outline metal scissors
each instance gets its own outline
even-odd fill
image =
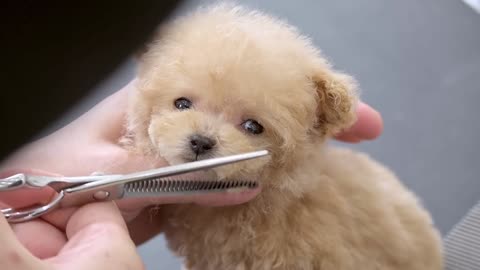
[[[20,209],[8,208],[0,210],[9,223],[24,222],[41,216],[57,208],[83,205],[91,202],[123,199],[131,197],[143,197],[180,196],[192,194],[224,192],[229,189],[236,188],[254,189],[258,186],[257,182],[246,180],[228,180],[224,181],[212,180],[195,180],[175,179],[170,177],[191,172],[208,169],[242,161],[263,157],[269,154],[267,150],[252,152],[191,162],[128,174],[121,174],[63,177],[54,177],[22,174],[16,174],[0,180],[0,192],[13,190],[21,188],[39,188],[50,187],[57,192],[56,196],[48,203],[44,205],[37,205]]]

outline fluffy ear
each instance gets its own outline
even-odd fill
[[[315,88],[316,86],[317,100],[317,108],[316,112],[317,120],[314,128],[323,135],[331,136],[351,126],[356,121],[356,106],[358,99],[356,89],[356,84],[352,77],[341,73],[337,73],[330,70],[325,70],[318,72],[313,78]]]

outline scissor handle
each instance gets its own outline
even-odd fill
[[[0,211],[5,217],[9,223],[17,223],[27,221],[35,218],[45,214],[58,207],[60,202],[64,198],[65,194],[62,190],[61,192],[56,195],[48,204],[41,206],[32,206],[28,208],[25,208],[17,210],[12,208],[2,209]]]
[[[16,223],[23,222],[34,219],[47,213],[55,209],[60,208],[85,205],[85,204],[97,201],[108,201],[122,198],[123,194],[123,185],[118,185],[96,190],[95,189],[87,190],[83,190],[80,192],[69,193],[68,189],[59,191],[55,197],[46,205],[35,205],[21,209],[9,208],[0,210],[0,211],[5,217],[9,223]]]
[[[0,178],[0,191],[8,191],[16,189],[21,187],[25,185],[26,183],[26,179],[25,175],[20,173],[21,174],[16,174],[8,177],[6,178]]]
[[[36,188],[40,188],[49,186],[59,193],[48,204],[41,206],[34,206],[22,209],[16,209],[10,208],[0,210],[0,211],[10,223],[21,222],[33,219],[59,207],[79,206],[92,202],[114,200],[123,198],[125,194],[124,189],[125,184],[131,182],[138,182],[143,180],[182,174],[203,169],[207,169],[232,163],[266,156],[270,153],[266,150],[262,150],[253,152],[216,158],[208,160],[204,160],[181,164],[124,175],[95,175],[84,177],[64,177],[32,176],[21,174],[14,175],[0,180],[0,191],[12,190],[24,186]]]

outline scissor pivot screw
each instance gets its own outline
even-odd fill
[[[97,200],[106,200],[110,195],[111,194],[107,191],[97,191],[97,192],[93,194],[93,198]]]

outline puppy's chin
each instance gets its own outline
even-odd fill
[[[256,170],[253,172],[250,170],[247,164],[239,164],[244,162],[237,163],[217,167],[206,170],[198,171],[190,173],[180,175],[179,178],[187,179],[192,180],[204,180],[227,181],[231,180],[238,181],[260,181],[259,174],[260,176],[260,171]],[[182,163],[193,162],[197,160],[186,160],[182,157],[178,157],[176,158],[166,159],[168,164],[171,165],[184,164]],[[208,159],[206,157],[202,159]],[[249,161],[243,161],[246,163]]]
[[[168,165],[175,165],[193,162],[200,161],[213,158],[220,157],[213,154],[203,155],[196,155],[193,153],[184,153],[173,155],[171,155],[167,153],[163,153],[160,151],[158,151],[158,155],[167,162]]]
[[[181,155],[181,158],[177,160],[183,160],[184,163],[188,162],[192,162],[204,160],[213,158],[217,157],[214,153],[208,154],[197,155],[191,152],[189,152]]]

